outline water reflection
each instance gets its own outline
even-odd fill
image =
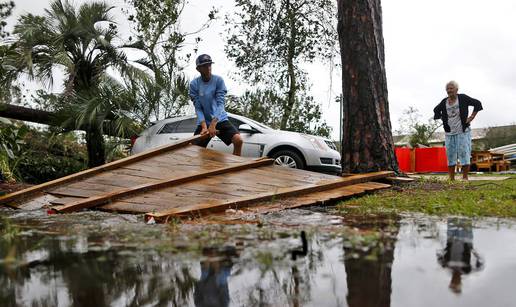
[[[344,245],[345,255],[345,268],[347,276],[347,302],[350,307],[367,307],[371,306],[380,307],[390,307],[392,277],[391,279],[391,270],[394,260],[394,253],[396,240],[399,229],[399,223],[396,221],[390,221],[387,223],[381,221],[375,227],[375,231],[369,235],[368,241],[363,242],[357,246]]]
[[[450,290],[459,295],[462,291],[462,275],[481,270],[485,263],[473,246],[473,237],[472,222],[470,219],[460,218],[449,218],[447,221],[447,238],[446,247],[436,255],[440,264],[443,268],[448,268],[451,272],[451,279],[449,285]]]
[[[513,280],[516,275],[516,246],[506,243],[516,241],[516,224],[480,224],[462,219],[409,219],[379,221],[369,224],[349,224],[341,228],[311,229],[300,233],[300,227],[275,228],[271,225],[260,228],[252,226],[245,234],[243,228],[226,226],[179,226],[182,230],[170,233],[164,225],[149,226],[134,222],[100,231],[82,230],[71,233],[55,233],[59,219],[54,217],[29,226],[24,219],[7,222],[0,218],[0,306],[7,306],[303,306],[489,306],[511,306],[514,302]],[[91,219],[92,229],[102,229],[101,223]],[[484,270],[472,279],[464,276],[479,270]],[[486,267],[476,248],[490,261]],[[182,235],[188,238],[187,243],[175,244]],[[152,241],[160,242],[155,245],[146,245]],[[208,238],[198,245],[202,237]],[[212,238],[212,233],[222,236]]]

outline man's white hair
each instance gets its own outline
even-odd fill
[[[457,89],[459,89],[459,86],[457,82],[453,80],[451,82],[450,80],[447,84],[446,82],[446,87],[448,87],[448,85],[452,85]]]

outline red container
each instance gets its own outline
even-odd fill
[[[396,148],[395,149],[395,155],[396,155],[399,167],[402,172],[412,172],[411,167],[411,153],[412,149],[408,148],[398,147]]]
[[[416,148],[415,151],[416,158],[415,165],[415,172],[446,172],[448,171],[446,151],[446,147],[432,147],[430,148]]]

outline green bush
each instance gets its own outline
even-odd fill
[[[63,133],[52,132],[48,130],[44,131],[40,131],[32,129],[25,137],[25,151],[21,160],[18,165],[18,173],[21,180],[28,183],[40,183],[55,179],[83,170],[87,167],[87,154],[85,145],[79,143],[77,136],[73,132]]]
[[[9,180],[15,179],[23,182],[36,184],[52,180],[58,178],[83,170],[87,167],[87,154],[85,145],[80,143],[76,134],[72,132],[62,133],[48,129],[41,130],[24,124],[16,123],[2,123],[0,135],[3,137],[0,140],[2,148],[0,152],[0,169],[4,177]]]
[[[11,124],[13,123],[5,118],[0,118],[0,179],[7,181],[15,181],[15,174],[17,166],[23,154],[24,137],[29,130],[27,126]]]

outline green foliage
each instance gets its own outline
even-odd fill
[[[480,150],[487,150],[489,149],[507,145],[516,143],[516,124],[511,126],[491,127],[488,128],[485,136],[482,140],[478,140],[475,145],[475,149]]]
[[[516,177],[514,176],[507,180],[492,182],[481,181],[469,182],[446,182],[438,180],[422,180],[400,190],[388,190],[356,199],[352,199],[341,203],[338,207],[343,213],[360,215],[367,214],[378,215],[407,212],[420,212],[432,215],[461,215],[473,217],[487,216],[516,218]]]
[[[87,155],[85,146],[80,144],[78,139],[74,133],[58,133],[48,130],[40,131],[34,128],[30,128],[25,125],[20,125],[28,130],[23,139],[22,154],[16,170],[16,177],[21,181],[34,184],[41,183],[62,177],[85,169],[87,165]]]
[[[15,173],[17,172],[19,163],[22,159],[25,153],[23,150],[24,138],[29,129],[23,125],[14,125],[8,120],[0,118],[0,177],[7,181],[15,181]]]
[[[265,0],[261,1],[247,0],[236,0],[237,11],[234,18],[227,17],[226,22],[230,35],[225,49],[228,56],[234,60],[239,70],[238,74],[244,77],[251,83],[257,83],[266,82],[282,89],[289,85],[288,61],[293,61],[297,77],[304,73],[299,66],[302,61],[312,62],[317,58],[332,58],[335,54],[335,45],[337,38],[335,27],[336,20],[335,16],[336,12],[334,1],[327,0],[305,1],[283,0]]]
[[[17,76],[16,60],[19,56],[16,50],[16,46],[14,45],[0,45],[0,108],[2,103],[10,103],[14,100],[19,99],[21,90],[19,86],[16,84]]]
[[[282,98],[278,96],[275,92],[266,90],[257,90],[253,92],[247,91],[239,97],[233,96],[227,96],[226,110],[232,113],[245,116],[267,125],[275,129],[281,129],[281,114]],[[300,107],[293,111],[292,117],[293,117],[287,130],[317,135],[326,137],[330,137],[331,129],[326,123],[320,121],[322,114],[320,110],[320,106],[313,102],[313,97],[306,97],[306,101]]]
[[[63,69],[65,73],[64,93],[54,102],[62,118],[68,119],[63,123],[66,127],[72,125],[86,130],[90,166],[100,165],[105,162],[104,151],[103,129],[105,120],[118,121],[118,132],[126,131],[119,124],[129,122],[127,112],[134,108],[131,104],[134,100],[121,99],[131,97],[127,90],[107,75],[107,69],[113,69],[128,79],[134,80],[147,77],[142,72],[128,63],[126,56],[122,49],[130,47],[118,42],[118,31],[111,13],[112,7],[104,2],[93,2],[85,3],[76,8],[69,1],[53,0],[44,17],[28,14],[21,16],[14,32],[17,38],[15,44],[17,53],[21,55],[17,60],[17,70],[25,72],[32,78],[49,85],[53,84],[53,71],[57,68]],[[118,95],[117,99],[113,100],[114,95]],[[119,103],[124,100],[124,107]]]
[[[325,137],[330,139],[332,128],[328,126],[325,122],[321,120],[322,114],[320,109],[320,105],[316,103],[311,96],[306,96],[296,109],[293,110],[291,117],[289,130],[311,134]]]
[[[424,124],[416,123],[413,127],[413,132],[410,134],[409,143],[412,147],[417,147],[418,143],[419,144],[427,146],[431,146],[429,142],[433,135],[435,131],[434,127],[428,124]]]
[[[307,132],[313,131],[305,129],[313,123],[303,122],[309,119],[314,120],[316,126],[326,126],[321,122],[319,109],[311,96],[307,95],[309,84],[306,71],[302,69],[301,64],[321,59],[331,60],[338,53],[335,47],[337,36],[335,26],[336,18],[334,1],[326,0],[307,1],[275,0],[256,1],[250,0],[236,0],[237,11],[233,17],[227,17],[226,22],[228,33],[228,38],[225,50],[228,57],[233,60],[238,68],[237,76],[257,89],[256,96],[271,96],[275,98],[270,103],[276,104],[268,111],[278,113],[269,116],[281,118],[279,128]],[[309,115],[302,112],[314,112]],[[297,118],[300,114],[305,115],[301,118]]]
[[[258,90],[254,91],[246,91],[242,96],[226,96],[226,110],[229,112],[240,115],[246,116],[276,129],[279,129],[281,122],[281,104],[280,102],[281,98],[275,92],[268,90]]]
[[[408,134],[409,136],[409,142],[410,146],[415,147],[419,144],[427,146],[431,145],[429,142],[433,136],[436,131],[442,124],[432,119],[428,119],[428,123],[421,123],[421,116],[419,112],[415,107],[409,106],[403,113],[399,120],[399,124],[400,128],[395,133],[399,135]]]
[[[4,2],[0,2],[0,37],[3,38],[7,37],[10,34],[4,30],[7,24],[4,20],[12,14],[13,7],[14,8],[16,4],[12,1],[6,2],[8,1]]]
[[[182,114],[189,101],[188,90],[189,82],[184,75],[183,66],[190,61],[191,53],[187,53],[183,58],[179,55],[186,44],[188,36],[192,35],[207,28],[215,17],[216,11],[212,10],[207,16],[207,20],[195,33],[186,33],[181,30],[179,21],[186,2],[182,0],[169,0],[165,1],[159,0],[125,0],[131,7],[126,12],[136,34],[136,41],[131,45],[145,52],[145,57],[136,61],[140,65],[144,67],[151,74],[152,78],[136,82],[130,80],[128,84],[138,102],[135,114],[140,123],[146,126],[150,121]],[[196,37],[194,46],[201,40]]]

